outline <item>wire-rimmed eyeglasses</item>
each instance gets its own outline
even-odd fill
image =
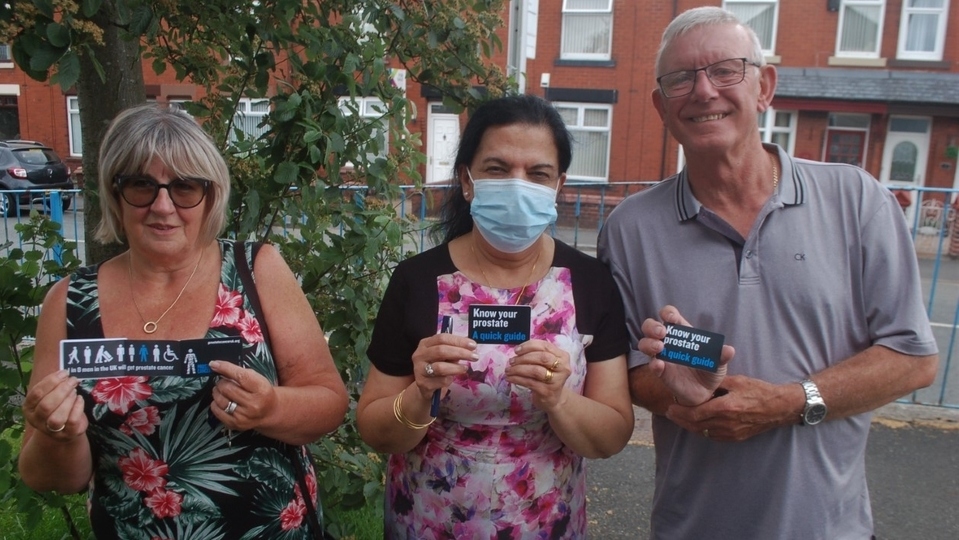
[[[713,63],[701,68],[671,72],[663,75],[656,79],[662,93],[667,98],[682,97],[693,92],[699,71],[703,71],[713,86],[719,88],[731,86],[741,83],[745,77],[746,65],[752,65],[761,68],[760,64],[750,61],[746,58],[732,58]]]
[[[209,180],[193,178],[176,178],[165,184],[158,183],[154,178],[144,175],[117,175],[114,180],[115,187],[123,199],[132,206],[141,208],[152,205],[159,193],[160,189],[166,189],[173,204],[178,208],[187,209],[195,207],[201,203],[205,196],[211,182]]]

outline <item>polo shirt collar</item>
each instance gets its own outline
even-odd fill
[[[764,142],[763,146],[766,150],[777,152],[781,166],[779,192],[779,205],[784,207],[802,205],[805,201],[807,190],[807,181],[796,167],[792,158],[778,145]],[[677,216],[680,221],[685,221],[695,218],[702,206],[692,193],[688,180],[686,166],[679,174],[675,187],[674,198],[676,206]]]

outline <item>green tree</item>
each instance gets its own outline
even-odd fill
[[[404,92],[394,84],[396,69],[404,69],[408,79],[437,88],[447,105],[462,110],[508,90],[509,82],[489,58],[502,45],[494,32],[502,25],[503,0],[315,0],[158,0],[36,0],[11,2],[0,8],[0,38],[12,43],[15,62],[32,77],[77,90],[84,134],[84,168],[91,187],[96,173],[96,149],[107,121],[129,104],[144,101],[143,82],[135,73],[144,61],[158,74],[172,68],[177,79],[201,86],[204,96],[186,107],[218,141],[230,165],[234,189],[229,232],[239,237],[275,241],[296,273],[329,338],[338,368],[355,396],[364,375],[363,358],[384,282],[395,262],[405,256],[402,246],[409,224],[397,217],[397,183],[418,183],[424,158],[419,136],[406,130],[414,111]],[[382,462],[358,439],[352,417],[331,439],[316,446],[322,495],[337,534],[336,512],[363,504],[382,490]],[[241,98],[269,98],[271,107],[259,137],[250,138],[234,124]],[[359,98],[377,98],[377,118],[359,114]],[[88,251],[88,262],[103,258]]]

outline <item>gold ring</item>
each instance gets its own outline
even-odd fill
[[[549,369],[551,371],[556,371],[559,365],[559,359],[556,359],[552,365]]]
[[[58,433],[64,430],[66,426],[66,424],[61,425],[60,427],[55,429],[50,427],[48,421],[45,421],[45,426],[49,433]]]
[[[547,369],[544,377],[544,381],[546,384],[550,384],[552,380],[553,376],[553,372],[552,371]]]
[[[709,431],[708,429],[704,429],[703,432],[703,436],[708,439],[709,437]]]

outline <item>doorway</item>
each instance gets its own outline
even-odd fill
[[[438,103],[430,103],[428,111],[428,140],[426,178],[426,184],[446,183],[453,177],[453,166],[460,138],[459,115],[454,113],[448,108]]]
[[[883,153],[880,181],[892,190],[903,187],[921,187],[925,185],[925,177],[927,166],[930,137],[931,119],[927,117],[892,116],[890,120]],[[921,228],[928,225],[922,215],[923,223],[917,223],[917,212],[935,203],[931,198],[925,201],[919,192],[908,192],[911,196],[912,202],[905,210],[906,218],[910,228],[917,227]]]

